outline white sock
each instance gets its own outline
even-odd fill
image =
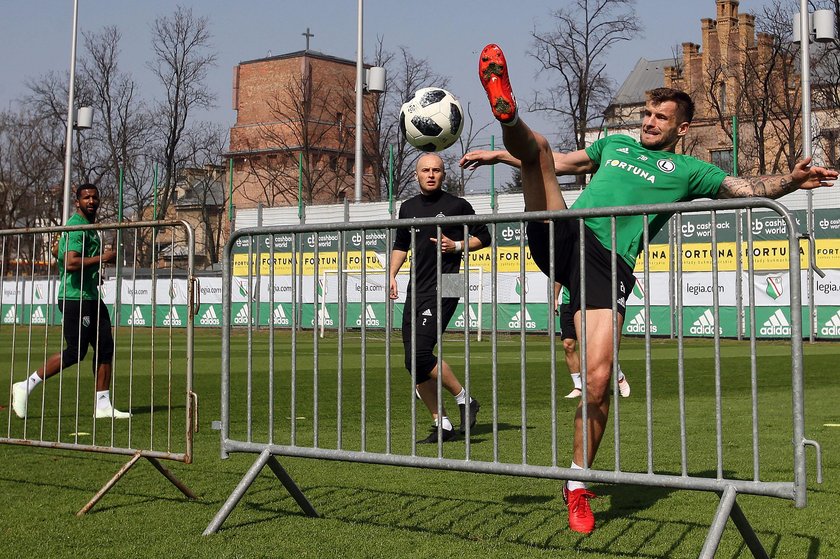
[[[466,392],[464,388],[462,388],[458,395],[455,396],[456,402],[459,405],[466,404]]]
[[[448,416],[444,416],[442,420],[442,427],[444,430],[451,431],[453,428],[452,424]],[[435,420],[435,421],[435,426],[439,425],[437,420]]]
[[[43,379],[36,373],[38,372],[34,372],[27,378],[27,389],[28,393],[31,393],[37,385],[41,383]]]
[[[570,480],[566,482],[566,484],[569,491],[573,491],[579,489],[584,489],[587,487],[585,483],[578,481]],[[583,468],[572,461],[570,468],[574,470],[582,470]]]
[[[581,378],[581,373],[577,372],[575,373],[571,373],[571,377],[573,381],[574,388],[578,389],[582,389]]]
[[[99,409],[104,409],[112,407],[110,400],[110,390],[105,390],[101,391],[96,391],[96,407]]]

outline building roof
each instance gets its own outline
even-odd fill
[[[673,58],[650,60],[641,57],[636,65],[622,84],[610,104],[612,105],[643,104],[646,99],[646,92],[656,88],[664,86],[664,70],[666,66],[674,66]]]
[[[278,60],[306,57],[316,58],[337,63],[348,65],[355,65],[356,61],[330,55],[318,51],[308,50],[301,50],[293,52],[286,53],[279,55],[269,56],[262,58],[241,61],[240,64],[245,64]],[[369,64],[365,64],[365,67],[369,67]]]

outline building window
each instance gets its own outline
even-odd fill
[[[733,172],[733,166],[732,149],[720,150],[710,151],[711,159],[711,163],[715,165],[731,176]]]

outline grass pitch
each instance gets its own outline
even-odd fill
[[[291,458],[278,458],[322,516],[308,519],[267,468],[263,471],[216,536],[200,535],[257,456],[237,454],[224,461],[219,458],[219,435],[209,424],[219,417],[220,332],[196,330],[194,387],[200,398],[200,430],[195,436],[194,464],[165,464],[201,497],[189,502],[144,460],[138,463],[86,517],[73,516],[128,459],[124,457],[0,444],[0,486],[5,506],[0,519],[0,548],[12,557],[517,557],[697,557],[719,501],[713,494],[655,488],[594,484],[597,530],[586,537],[568,531],[559,481]],[[822,444],[824,484],[816,485],[814,453],[810,449],[808,507],[797,511],[791,502],[765,497],[740,496],[737,500],[771,557],[840,557],[838,506],[840,502],[840,426],[840,379],[837,374],[840,343],[805,344],[806,396],[806,435]],[[787,479],[791,468],[789,346],[778,341],[758,343],[762,479]],[[690,472],[715,476],[714,359],[710,340],[686,342],[686,410]],[[749,392],[749,344],[726,340],[722,346],[724,445],[727,475],[751,476],[750,411],[737,406]],[[679,470],[679,449],[666,442],[674,439],[676,408],[676,343],[665,340],[653,344],[653,398],[656,470]],[[620,401],[622,469],[645,471],[645,349],[642,340],[624,339],[620,361],[633,387],[632,397]],[[520,342],[516,337],[500,339],[498,416],[501,460],[522,461]],[[551,450],[538,433],[548,430],[547,337],[527,338],[528,463],[551,463]],[[489,395],[489,342],[471,343],[472,391],[483,403],[471,448],[473,460],[486,460],[492,455],[491,402]],[[384,356],[382,340],[369,339],[367,362],[366,448],[383,450]],[[330,448],[337,436],[335,355],[336,339],[328,338],[319,350],[319,444]],[[359,448],[358,336],[345,339],[343,448]],[[402,347],[395,343],[392,350],[393,452],[410,452],[409,383],[402,368]],[[288,333],[278,333],[275,361],[277,389],[274,435],[279,442],[290,435],[290,402],[282,388],[288,385]],[[308,444],[313,424],[312,392],[302,377],[295,410],[298,444]],[[558,407],[558,464],[569,463],[570,420],[575,403],[560,400]],[[248,434],[241,373],[233,382],[233,434]],[[730,521],[717,557],[752,557]],[[311,332],[299,336],[298,369],[311,377]],[[253,401],[253,440],[264,440],[268,427],[259,395]],[[463,343],[454,338],[445,343],[447,359],[463,379]],[[612,419],[595,466],[613,468]],[[267,368],[264,332],[251,341],[254,370]],[[248,338],[237,333],[232,348],[235,369],[247,360]],[[570,386],[558,351],[558,392],[561,397]],[[10,362],[8,330],[0,331],[0,362]],[[464,456],[462,441],[445,445],[446,456]],[[430,422],[418,408],[417,435],[422,439]],[[264,394],[265,377],[254,378],[253,394]],[[420,455],[435,456],[437,448],[417,450]]]

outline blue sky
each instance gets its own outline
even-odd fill
[[[550,11],[566,4],[563,0],[526,0],[517,2],[489,0],[428,0],[422,3],[393,0],[364,0],[364,51],[371,54],[378,35],[390,50],[405,44],[418,59],[428,59],[437,73],[450,76],[450,90],[464,102],[470,102],[478,125],[491,121],[477,77],[477,55],[487,42],[497,42],[506,51],[513,81],[520,100],[530,96],[535,88],[547,85],[539,78],[535,62],[526,55],[531,43],[531,30],[548,30]],[[235,113],[231,108],[232,68],[240,61],[304,49],[303,33],[308,26],[314,34],[310,48],[335,56],[356,59],[357,0],[322,0],[292,1],[270,0],[184,0],[180,3],[209,18],[219,63],[209,76],[209,86],[217,94],[217,108],[199,117],[226,125],[234,123]],[[26,92],[25,81],[52,70],[63,71],[69,69],[73,0],[31,0],[27,2],[1,0],[0,35],[6,44],[0,62],[0,106],[6,108]],[[651,59],[671,57],[671,47],[685,41],[700,42],[700,18],[715,18],[715,0],[636,0],[636,11],[645,28],[639,37],[609,53],[607,72],[619,85],[640,57]],[[160,0],[133,2],[122,0],[79,0],[79,31],[116,25],[123,33],[121,67],[135,75],[147,99],[160,94],[144,63],[151,57],[150,25],[156,16],[173,12],[175,2]],[[740,0],[741,12],[759,12],[768,0]],[[537,117],[527,117],[538,131],[550,132],[553,126]],[[499,134],[494,124],[486,133]]]

